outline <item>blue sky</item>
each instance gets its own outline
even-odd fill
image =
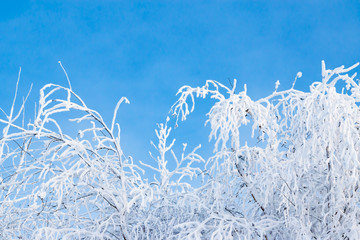
[[[150,140],[154,140],[156,123],[163,122],[171,106],[176,100],[175,94],[182,85],[198,86],[204,84],[207,79],[215,79],[229,86],[229,79],[237,78],[241,85],[246,82],[249,95],[256,99],[271,93],[277,80],[281,82],[280,89],[290,88],[298,71],[302,71],[303,77],[296,83],[296,88],[306,90],[308,85],[321,78],[321,60],[325,60],[329,68],[344,65],[348,66],[360,61],[360,3],[355,1],[177,1],[85,1],[7,1],[0,4],[0,107],[9,110],[13,96],[19,67],[23,67],[19,95],[25,95],[30,83],[34,84],[30,106],[38,97],[38,90],[46,83],[68,84],[58,63],[60,59],[70,78],[73,88],[93,109],[98,110],[109,123],[115,106],[121,96],[127,96],[132,104],[120,108],[119,119],[122,129],[122,143],[125,153],[143,161],[151,149]],[[209,109],[209,104],[200,101],[195,114],[174,133],[181,141],[185,141],[194,146],[199,142],[207,141],[209,129],[203,127],[204,116]]]

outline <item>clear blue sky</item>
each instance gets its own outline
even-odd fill
[[[228,79],[237,78],[241,84],[247,83],[249,95],[255,99],[273,92],[275,80],[281,80],[280,89],[290,88],[297,72],[302,70],[303,76],[297,83],[297,88],[304,89],[312,82],[321,80],[321,60],[325,60],[328,67],[347,66],[360,61],[360,1],[210,1],[109,1],[74,1],[15,1],[2,1],[0,6],[0,107],[9,111],[14,91],[19,67],[23,68],[19,95],[24,95],[30,84],[34,85],[30,106],[37,97],[39,88],[48,82],[67,85],[67,81],[57,61],[61,60],[69,75],[74,90],[93,108],[99,111],[109,122],[118,99],[122,96],[127,96],[132,104],[120,108],[119,121],[122,127],[122,143],[125,153],[143,160],[151,148],[149,141],[154,138],[156,123],[163,122],[169,109],[176,99],[175,94],[180,87],[185,84],[194,86],[201,85],[209,78],[228,84]],[[181,141],[186,141],[193,145],[207,139],[208,129],[203,127],[204,114],[209,110],[207,104],[200,104],[198,110],[183,127],[176,130]]]

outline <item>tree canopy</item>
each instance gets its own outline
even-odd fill
[[[98,112],[88,107],[72,88],[48,83],[42,88],[34,119],[26,124],[23,119],[26,97],[19,109],[15,109],[16,94],[10,113],[3,112],[0,145],[0,237],[6,239],[232,239],[360,239],[360,107],[360,86],[355,74],[349,75],[358,64],[346,68],[342,66],[332,70],[326,69],[323,61],[321,81],[312,83],[307,91],[295,90],[295,84],[288,90],[278,91],[279,82],[275,83],[274,93],[255,101],[247,95],[246,84],[241,92],[237,90],[236,79],[230,88],[219,82],[207,80],[203,87],[183,86],[178,93],[178,101],[172,106],[170,115],[156,130],[157,142],[152,143],[158,154],[151,154],[148,161],[139,162],[124,154],[120,142],[120,127],[116,120],[120,104],[130,102],[123,96],[116,106],[112,121],[107,124]],[[211,131],[208,138],[214,143],[214,152],[210,158],[204,159],[197,151],[201,145],[188,149],[187,144],[183,144],[183,152],[176,152],[173,147],[176,142],[171,136],[172,127],[179,126],[194,110],[196,98],[215,99],[214,103],[207,115]],[[252,130],[252,139],[241,140],[244,127]],[[156,171],[156,175],[150,180],[144,177],[144,172],[149,170]],[[69,119],[77,130],[66,128]],[[202,180],[200,185],[191,184],[195,178]],[[175,168],[167,166],[170,161],[174,162]]]

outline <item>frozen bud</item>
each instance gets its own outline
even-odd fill
[[[280,81],[278,79],[275,84],[275,90],[276,92],[280,84]]]
[[[42,191],[41,194],[40,192],[38,196],[42,199],[44,199],[46,196],[46,192]]]

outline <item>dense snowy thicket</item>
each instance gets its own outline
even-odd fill
[[[112,123],[105,123],[99,113],[88,107],[72,89],[49,83],[41,89],[36,114],[33,121],[25,124],[23,120],[24,102],[19,109],[11,108],[11,112],[0,119],[3,129],[0,141],[0,239],[243,239],[360,239],[360,87],[355,75],[347,75],[357,64],[347,69],[341,67],[327,71],[323,62],[322,81],[313,83],[307,93],[292,88],[285,91],[278,91],[279,81],[275,87],[275,91],[267,97],[254,101],[247,94],[245,85],[243,91],[236,92],[236,80],[233,87],[229,88],[216,81],[207,81],[203,87],[182,87],[179,91],[179,100],[173,105],[171,116],[155,131],[159,142],[152,144],[158,152],[139,165],[123,153],[120,142],[120,127],[116,122],[117,112],[122,102],[129,103],[125,97],[117,103]],[[208,123],[211,127],[210,138],[214,143],[214,155],[205,160],[196,152],[199,146],[189,151],[184,143],[183,152],[174,152],[170,125],[178,125],[194,110],[195,98],[210,98],[216,101],[208,114]],[[251,128],[253,140],[242,140],[241,130]],[[154,179],[146,180],[143,173],[150,169],[158,173]],[[202,178],[202,185],[197,187],[190,181],[195,178]],[[77,129],[69,128],[63,118],[69,118]],[[175,161],[176,168],[168,168],[168,161]]]

